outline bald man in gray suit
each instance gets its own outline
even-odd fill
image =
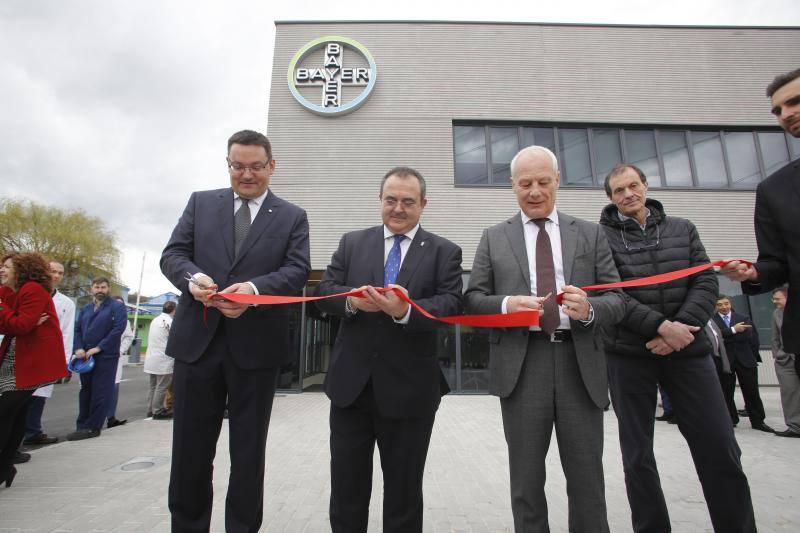
[[[504,428],[509,453],[512,510],[516,532],[549,532],[545,484],[545,461],[554,425],[569,498],[569,531],[608,532],[602,460],[603,440],[603,410],[608,404],[606,363],[598,328],[615,324],[624,316],[624,294],[612,290],[589,297],[578,286],[620,281],[606,237],[598,225],[580,220],[554,209],[560,178],[555,155],[546,148],[534,146],[521,150],[511,163],[511,182],[521,210],[506,221],[485,230],[477,250],[465,299],[468,312],[484,314],[542,309],[540,327],[492,330],[490,343],[491,393],[500,397]],[[554,296],[562,290],[565,294],[560,309]]]

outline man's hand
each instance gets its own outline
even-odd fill
[[[195,300],[199,301],[205,305],[210,306],[210,298],[217,293],[218,287],[210,277],[205,275],[200,275],[197,280],[189,282],[189,287],[190,293],[194,296]]]
[[[77,359],[85,359],[87,356],[86,352],[83,349],[79,349],[74,352],[74,357]]]
[[[409,304],[403,300],[393,291],[389,291],[384,293],[380,293],[370,286],[365,293],[366,299],[374,304],[382,311],[397,320],[402,319],[408,311]],[[401,290],[407,297],[408,293],[406,289],[398,285],[390,284],[388,288]]]
[[[46,313],[42,313],[38,321],[37,322],[37,327],[41,325],[49,319],[49,315]]]
[[[731,262],[720,268],[720,273],[724,275],[729,279],[736,282],[743,282],[745,281],[758,282],[758,273],[754,266],[749,266],[742,262],[734,260],[728,260]]]
[[[744,322],[740,322],[732,326],[732,327],[736,333],[741,333],[752,327],[753,326]]]
[[[695,326],[689,326],[683,323],[666,320],[658,328],[657,332],[670,347],[676,351],[680,351],[694,341],[694,333],[701,329]]]
[[[101,349],[98,347],[94,347],[85,352],[85,355],[88,359],[89,356],[93,356],[101,352]]]
[[[656,355],[666,356],[674,351],[672,347],[665,341],[663,337],[657,336],[646,344],[646,348]]]
[[[356,309],[360,311],[367,312],[377,312],[381,310],[373,301],[366,296],[366,291],[373,287],[365,285],[358,288],[352,290],[365,291],[365,298],[353,297],[348,297],[351,306]]]
[[[536,297],[530,296],[517,295],[509,297],[506,303],[506,309],[507,313],[511,313],[525,311],[541,311],[543,307],[543,303],[546,298],[544,297]]]
[[[237,303],[218,298],[211,301],[211,305],[216,308],[225,316],[229,318],[237,318],[245,312],[248,308],[250,304],[242,303]],[[246,294],[250,295],[254,294],[252,287],[249,283],[235,283],[219,292],[222,294]]]
[[[563,295],[562,306],[565,314],[574,320],[584,321],[589,319],[590,313],[590,305],[587,298],[587,293],[578,287],[568,285],[562,288]]]

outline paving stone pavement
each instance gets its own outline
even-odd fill
[[[0,532],[169,532],[167,493],[172,422],[146,419],[105,431],[100,438],[79,442],[64,442],[32,451],[32,461],[19,467],[19,474],[10,490],[0,486]],[[513,532],[508,489],[508,465],[498,400],[492,396],[445,396],[437,417],[425,474],[425,532]],[[322,393],[308,393],[276,397],[268,441],[263,532],[330,532],[327,517],[329,489],[328,401]],[[750,483],[760,532],[800,531],[800,473],[797,461],[800,439],[780,438],[753,430],[744,421],[736,431]],[[675,533],[712,531],[703,497],[686,444],[675,425],[656,423],[656,453]],[[615,416],[609,412],[605,419],[605,449],[606,487],[611,531],[630,531],[630,513],[625,493]],[[547,462],[548,473],[547,488],[552,532],[567,531],[567,503],[556,443],[552,443]],[[229,470],[227,424],[218,443],[212,531],[224,532],[224,502]],[[770,426],[784,430],[777,387],[761,387]],[[381,531],[381,475],[376,456],[370,531]]]

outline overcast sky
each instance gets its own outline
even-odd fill
[[[795,0],[738,2],[703,0],[663,2],[529,2],[498,0],[490,2],[438,1],[375,2],[339,0],[332,2],[286,1],[164,2],[0,0],[0,196],[26,199],[66,208],[80,207],[103,220],[116,235],[123,254],[120,270],[121,281],[136,291],[143,252],[147,254],[142,292],[149,296],[173,289],[157,268],[159,255],[191,191],[226,186],[225,141],[232,132],[247,128],[266,131],[275,20],[459,20],[651,24],[800,26],[800,11]]]

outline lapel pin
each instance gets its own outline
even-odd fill
[[[424,246],[425,242],[426,241],[422,241],[420,244],[420,246]]]
[[[274,211],[272,209],[268,209],[268,212],[271,213]]]

